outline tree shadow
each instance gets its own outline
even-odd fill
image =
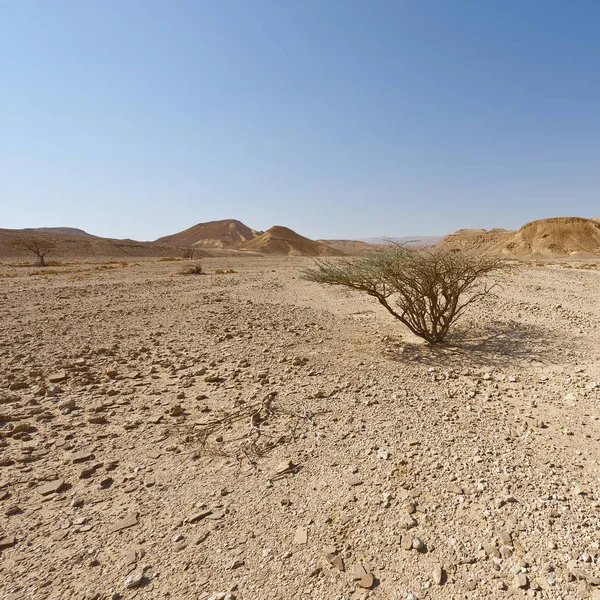
[[[396,340],[388,338],[386,354],[391,360],[404,363],[412,362],[451,369],[475,368],[484,366],[498,368],[527,364],[550,365],[565,361],[565,350],[569,345],[570,340],[547,329],[537,325],[509,322],[494,321],[484,328],[480,329],[468,328],[464,326],[456,328],[443,344],[429,344],[422,342],[412,342]]]

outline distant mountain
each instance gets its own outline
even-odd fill
[[[188,247],[219,248],[268,254],[317,256],[334,255],[342,255],[339,251],[304,237],[288,228],[276,225],[265,232],[254,230],[237,220],[228,219],[198,224],[181,232],[160,238],[156,242]]]
[[[270,254],[305,256],[338,256],[344,254],[341,251],[316,241],[311,240],[298,234],[289,228],[281,226],[273,226],[269,230],[249,241],[243,243],[237,248],[244,250]]]
[[[85,236],[88,237],[95,237],[83,230],[75,228],[67,227],[42,227],[38,228],[26,228],[22,231],[33,231],[43,233],[50,233],[60,235]]]
[[[458,250],[474,251],[491,254],[520,257],[569,257],[580,258],[600,256],[600,222],[596,219],[577,217],[556,217],[533,221],[526,224],[516,231],[509,231],[502,229],[463,229],[447,236],[441,244],[442,248]]]
[[[227,219],[197,224],[181,232],[159,238],[156,242],[188,247],[192,246],[220,248],[228,248],[235,247],[244,242],[249,241],[262,233],[251,229],[240,221],[232,219]]]
[[[170,245],[160,244],[152,242],[140,242],[128,239],[122,240],[93,236],[72,228],[31,228],[27,229],[0,229],[0,258],[27,260],[32,259],[32,254],[19,246],[16,242],[33,239],[51,243],[53,247],[48,256],[49,261],[64,259],[110,258],[157,257],[181,256],[181,248]],[[207,252],[199,251],[196,255],[207,255]],[[68,233],[61,233],[64,229]]]
[[[394,243],[405,244],[414,247],[423,247],[437,245],[444,239],[444,236],[407,236],[403,237],[383,237],[365,238],[360,241],[374,245],[378,245],[387,244],[391,242]]]
[[[364,241],[354,240],[326,240],[322,239],[317,241],[320,243],[347,254],[354,255],[367,253],[376,250],[375,246]]]
[[[499,250],[504,254],[522,256],[534,255],[559,257],[564,256],[575,256],[600,255],[600,224],[597,220],[578,217],[558,217],[533,221],[526,224],[500,246]]]
[[[515,232],[499,228],[489,230],[483,229],[461,229],[445,237],[440,246],[445,249],[452,250],[462,250],[482,252],[488,252],[511,237]]]

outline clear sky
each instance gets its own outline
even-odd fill
[[[236,217],[257,230],[284,224],[311,238],[328,238],[446,234],[462,227],[516,228],[533,219],[563,215],[600,216],[600,2],[596,0],[49,0],[0,0],[0,227],[74,226],[102,236],[154,239],[208,220]]]

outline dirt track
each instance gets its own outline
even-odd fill
[[[519,274],[502,278],[503,290],[466,315],[449,346],[438,350],[421,344],[371,299],[342,290],[322,288],[298,279],[303,259],[204,259],[207,276],[179,276],[184,262],[140,261],[139,265],[66,266],[53,275],[29,275],[36,270],[1,266],[0,288],[0,598],[219,598],[228,593],[240,600],[305,598],[329,600],[343,598],[598,598],[600,477],[600,271],[554,266],[524,267]],[[238,272],[216,276],[216,268]]]

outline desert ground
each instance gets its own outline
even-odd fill
[[[140,598],[272,600],[543,598],[558,600],[600,597],[600,262],[524,262],[517,273],[499,275],[496,294],[470,309],[444,347],[426,346],[368,296],[302,281],[299,269],[311,259],[231,256],[201,260],[207,275],[185,276],[179,272],[192,261],[148,259],[76,262],[46,269],[0,264],[0,596],[1,600]]]

